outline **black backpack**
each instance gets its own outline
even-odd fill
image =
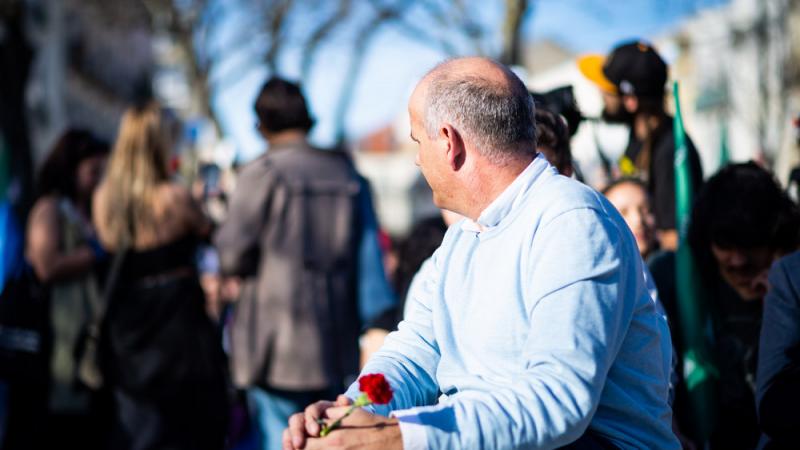
[[[10,383],[44,381],[48,375],[48,367],[50,339],[46,289],[36,279],[31,268],[26,265],[18,274],[6,280],[0,295],[0,379]]]

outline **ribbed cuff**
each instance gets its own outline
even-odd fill
[[[421,424],[418,416],[414,410],[402,410],[392,412],[390,416],[398,418],[404,450],[428,450],[427,436],[425,426]]]

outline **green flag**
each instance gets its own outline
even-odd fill
[[[727,122],[722,121],[720,128],[720,141],[719,164],[719,168],[721,168],[728,164],[730,157],[730,153],[728,143],[728,131]]]
[[[675,149],[674,162],[676,218],[679,234],[679,243],[676,255],[676,286],[678,318],[682,336],[683,352],[683,374],[689,396],[690,405],[693,412],[696,437],[705,442],[709,437],[713,428],[714,417],[714,384],[717,372],[712,361],[709,342],[710,320],[706,303],[702,295],[701,281],[686,236],[693,199],[693,190],[685,132],[681,115],[678,83],[674,82],[673,91],[675,106],[674,127]]]

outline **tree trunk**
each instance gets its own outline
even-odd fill
[[[528,0],[505,0],[505,17],[503,22],[502,37],[503,35],[502,52],[500,58],[500,62],[507,65],[517,65],[521,63],[522,55],[522,38],[521,34],[523,21],[528,7]]]

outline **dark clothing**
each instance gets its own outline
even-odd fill
[[[398,251],[398,265],[394,284],[400,300],[399,309],[402,311],[405,298],[412,280],[422,265],[424,261],[428,259],[441,244],[446,231],[447,226],[440,214],[436,216],[421,220],[413,227],[409,235],[400,245]]]
[[[787,185],[787,190],[791,198],[796,202],[800,202],[800,167],[795,167],[791,170]]]
[[[637,140],[632,130],[628,146],[625,151],[625,156],[638,167],[648,167],[645,172],[624,175],[637,175],[645,181],[652,199],[653,209],[656,221],[656,228],[661,230],[670,229],[676,229],[675,190],[675,174],[674,167],[675,143],[672,117],[666,117],[654,132],[651,140],[647,142]],[[696,149],[688,135],[686,139],[693,193],[697,192],[702,184],[703,174],[700,159]]]
[[[714,334],[715,340],[712,350],[716,358],[719,380],[717,384],[717,421],[711,441],[712,449],[751,449],[756,446],[759,434],[757,423],[755,400],[755,386],[758,349],[758,341],[762,319],[762,304],[760,300],[744,301],[724,282],[720,281],[712,308],[714,312]]]
[[[406,296],[412,281],[422,265],[434,252],[440,245],[448,228],[440,214],[436,216],[421,220],[414,225],[407,238],[398,245],[398,265],[394,275],[394,286],[398,296],[398,303],[396,307],[387,311],[370,324],[370,328],[378,328],[390,331],[396,330],[399,323],[403,318]]]
[[[227,421],[227,409],[224,355],[216,332],[204,309],[204,296],[193,268],[196,245],[193,238],[186,238],[148,251],[130,251],[124,258],[116,288],[108,307],[104,329],[103,368],[115,400],[115,423],[112,430],[112,449],[142,449],[159,448],[182,449],[219,449],[223,447]]]
[[[261,386],[289,391],[321,390],[343,385],[358,374],[358,340],[361,330],[358,291],[358,250],[364,224],[360,209],[360,196],[368,195],[368,189],[345,153],[314,149],[302,142],[273,147],[263,156],[245,166],[240,175],[232,200],[228,219],[214,237],[223,274],[243,277],[242,290],[236,306],[231,333],[231,367],[235,384],[242,387]]]
[[[764,308],[764,326],[761,331],[758,365],[757,390],[757,401],[760,426],[763,432],[759,448],[766,449],[796,449],[800,440],[800,350],[800,251],[778,261],[771,270],[769,276],[770,290],[765,299]]]
[[[713,325],[712,351],[719,374],[716,384],[716,426],[711,438],[711,449],[753,449],[758,438],[754,395],[758,349],[758,335],[761,328],[762,308],[760,301],[743,301],[732,288],[720,279],[716,279],[706,291]],[[683,335],[677,302],[675,284],[675,252],[661,252],[649,260],[649,266],[662,303],[667,313],[678,361],[676,373],[683,373]],[[692,436],[695,419],[689,402],[687,387],[681,379],[675,387],[676,396],[673,406],[673,414],[682,431]]]
[[[560,448],[563,450],[613,450],[620,448],[604,437],[596,433],[587,430],[577,441]]]

